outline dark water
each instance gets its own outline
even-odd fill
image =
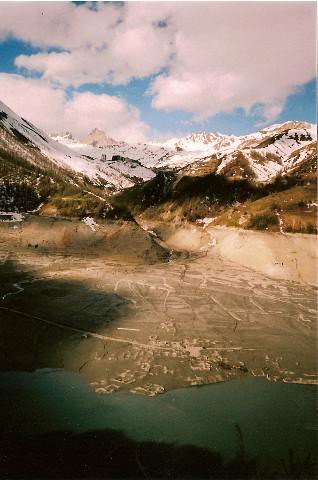
[[[293,449],[300,456],[315,448],[317,437],[317,430],[315,426],[317,390],[315,386],[277,383],[271,383],[264,379],[249,378],[199,387],[193,387],[172,391],[156,397],[146,397],[123,393],[117,393],[109,395],[97,395],[89,389],[79,375],[65,372],[61,370],[42,370],[32,373],[0,373],[0,426],[2,433],[15,433],[28,434],[70,430],[80,432],[113,428],[121,431],[134,440],[142,441],[171,442],[179,445],[186,444],[202,447],[207,447],[220,452],[228,458],[235,453],[237,446],[237,430],[234,425],[239,425],[243,436],[245,448],[248,453],[264,461],[286,457],[289,448]]]

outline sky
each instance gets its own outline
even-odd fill
[[[239,135],[249,133],[271,124],[292,120],[298,120],[316,123],[315,71],[316,67],[316,2],[191,2],[0,2],[0,99],[13,110],[49,133],[72,132],[75,137],[81,138],[94,128],[100,128],[113,138],[130,142],[161,140],[203,130]]]

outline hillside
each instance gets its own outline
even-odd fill
[[[196,169],[189,168],[183,169],[176,173],[162,173],[149,182],[121,192],[113,196],[112,202],[130,209],[134,215],[146,220],[172,222],[181,222],[186,221],[206,224],[232,226],[241,228],[292,232],[317,233],[317,203],[316,176],[317,160],[315,144],[312,143],[293,153],[293,157],[305,157],[302,161],[285,173],[277,175],[273,181],[265,183],[256,182],[245,170],[246,175],[229,175],[217,173],[218,163],[217,158],[211,159],[208,164],[199,165]]]

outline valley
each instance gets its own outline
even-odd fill
[[[291,122],[266,128],[256,133],[239,137],[200,132],[161,144],[130,145],[113,139],[96,129],[79,143],[71,134],[51,137],[1,104],[0,146],[1,172],[0,194],[1,314],[2,324],[1,369],[6,370],[35,370],[43,368],[60,368],[81,374],[95,392],[102,394],[125,390],[138,394],[153,395],[181,387],[213,383],[248,376],[300,383],[315,383],[315,295],[317,286],[315,240],[317,226],[315,129],[311,124]]]
[[[0,7],[0,480],[136,480],[267,480],[318,479],[317,370],[317,321],[318,257],[316,23],[317,9],[313,1],[260,1],[68,2],[1,1]]]

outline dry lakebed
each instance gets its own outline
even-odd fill
[[[30,371],[46,368],[62,368],[67,371],[79,372],[95,393],[104,394],[125,390],[133,393],[151,396],[181,387],[214,383],[246,376],[264,377],[272,381],[309,384],[316,383],[315,357],[316,353],[316,292],[314,266],[314,237],[309,235],[285,236],[274,234],[186,226],[142,225],[132,222],[100,222],[91,226],[77,220],[49,218],[28,215],[21,221],[1,222],[0,227],[0,340],[1,370]],[[288,269],[283,266],[286,256]]]

